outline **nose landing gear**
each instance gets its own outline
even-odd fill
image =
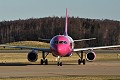
[[[58,57],[58,61],[57,65],[60,66],[62,66],[62,63],[60,59],[62,58],[59,56]]]

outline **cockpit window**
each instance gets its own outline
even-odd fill
[[[58,44],[58,41],[54,41],[54,44]]]
[[[64,44],[67,44],[66,40],[65,42],[64,40]]]
[[[64,44],[64,41],[59,41],[59,44]]]
[[[67,44],[67,42],[65,41],[54,41],[54,44]]]

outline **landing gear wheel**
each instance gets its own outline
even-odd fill
[[[46,58],[49,53],[44,54],[46,53],[43,51],[42,54],[42,58],[40,63],[42,64],[40,65],[46,64],[44,65],[48,65],[48,60]]]
[[[46,58],[45,63],[45,65],[48,65],[48,60]]]
[[[41,64],[42,66],[44,62],[42,58],[41,60]]]
[[[62,62],[58,62],[57,64],[58,66],[62,66]]]
[[[60,66],[62,66],[62,62],[60,62]]]
[[[41,65],[44,65],[42,64],[48,65],[48,60],[47,59],[43,60],[45,59],[41,59]]]
[[[81,63],[81,59],[78,59],[78,65],[82,64]]]
[[[82,53],[77,53],[77,55],[81,58],[79,59],[78,60],[78,61],[79,66],[82,62],[84,66],[85,65],[85,61],[83,51],[80,52]]]
[[[59,66],[60,64],[58,61],[57,65]]]
[[[85,59],[83,59],[83,65],[85,65]]]

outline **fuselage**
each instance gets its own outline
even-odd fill
[[[58,35],[54,37],[53,37],[50,42],[50,48],[53,55],[57,57],[58,56],[65,57],[73,55],[72,54],[72,52],[74,48],[74,43],[73,39],[69,36],[62,35]]]
[[[57,56],[64,57],[71,56],[74,48],[74,43],[73,39],[69,36],[68,36],[67,32],[68,20],[68,12],[66,8],[66,17],[65,30],[64,35],[58,35],[53,37],[50,42],[50,47],[51,51],[54,56],[59,57]]]

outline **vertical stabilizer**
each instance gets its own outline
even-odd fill
[[[67,34],[68,22],[68,11],[66,7],[66,18],[65,27],[65,31],[64,35],[67,36],[69,34]]]

